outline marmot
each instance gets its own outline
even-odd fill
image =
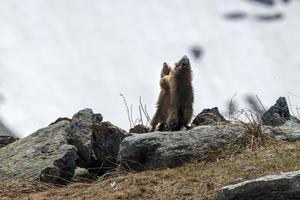
[[[166,126],[167,130],[172,131],[176,131],[180,130],[183,126],[187,128],[191,120],[193,111],[193,103],[194,99],[192,83],[192,73],[190,63],[188,57],[184,56],[179,62],[175,64],[174,68],[172,69],[168,78],[169,80],[170,100],[168,108],[168,115],[166,123],[167,127]]]
[[[159,125],[157,129],[159,131],[163,130],[166,124],[166,121],[168,117],[168,112],[170,101],[170,94],[169,79],[171,68],[167,63],[164,63],[163,66],[160,77],[160,92],[156,106],[156,112],[152,119],[150,123],[151,127],[150,132],[151,130],[151,132],[156,130],[156,127],[159,123]]]

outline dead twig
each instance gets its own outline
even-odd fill
[[[126,108],[128,119],[130,124],[130,128],[132,128],[132,125],[130,115],[129,108],[125,97],[121,92],[120,95],[122,98]]]

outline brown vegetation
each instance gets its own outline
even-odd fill
[[[282,143],[258,148],[254,151],[247,149],[242,153],[236,156],[229,156],[225,159],[218,159],[213,162],[192,163],[178,168],[153,171],[147,171],[139,173],[130,173],[119,175],[116,174],[93,183],[74,183],[66,187],[56,187],[50,186],[40,183],[0,183],[0,199],[29,199],[33,200],[50,199],[76,199],[80,200],[84,199],[88,200],[93,199],[181,199],[215,199],[217,190],[221,187],[230,184],[232,184],[270,174],[299,170],[300,162],[300,142],[295,143]]]

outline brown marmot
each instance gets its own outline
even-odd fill
[[[166,128],[171,131],[176,131],[180,130],[184,127],[189,128],[188,125],[191,121],[193,110],[193,103],[194,99],[192,83],[192,72],[189,60],[187,56],[184,56],[179,62],[175,64],[174,68],[172,69],[168,78],[169,80],[170,100],[168,108],[168,115],[166,123],[167,127]]]
[[[164,63],[163,66],[160,77],[160,92],[156,106],[156,112],[152,119],[150,123],[151,127],[150,132],[155,131],[158,124],[159,124],[157,130],[162,131],[166,125],[166,121],[168,117],[168,112],[170,101],[170,93],[169,80],[169,76],[171,69],[171,67],[166,63]]]

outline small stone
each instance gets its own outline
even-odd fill
[[[196,116],[192,123],[192,127],[206,125],[216,125],[220,123],[221,122],[227,122],[227,121],[219,112],[218,108],[216,107],[215,107],[211,109],[204,109],[201,113]]]
[[[149,128],[141,124],[139,124],[135,126],[129,130],[129,133],[148,133],[149,132]]]
[[[90,173],[88,169],[78,167],[78,168],[75,169],[75,171],[74,175],[73,180],[79,182],[90,182],[96,180],[97,180],[97,174]]]

